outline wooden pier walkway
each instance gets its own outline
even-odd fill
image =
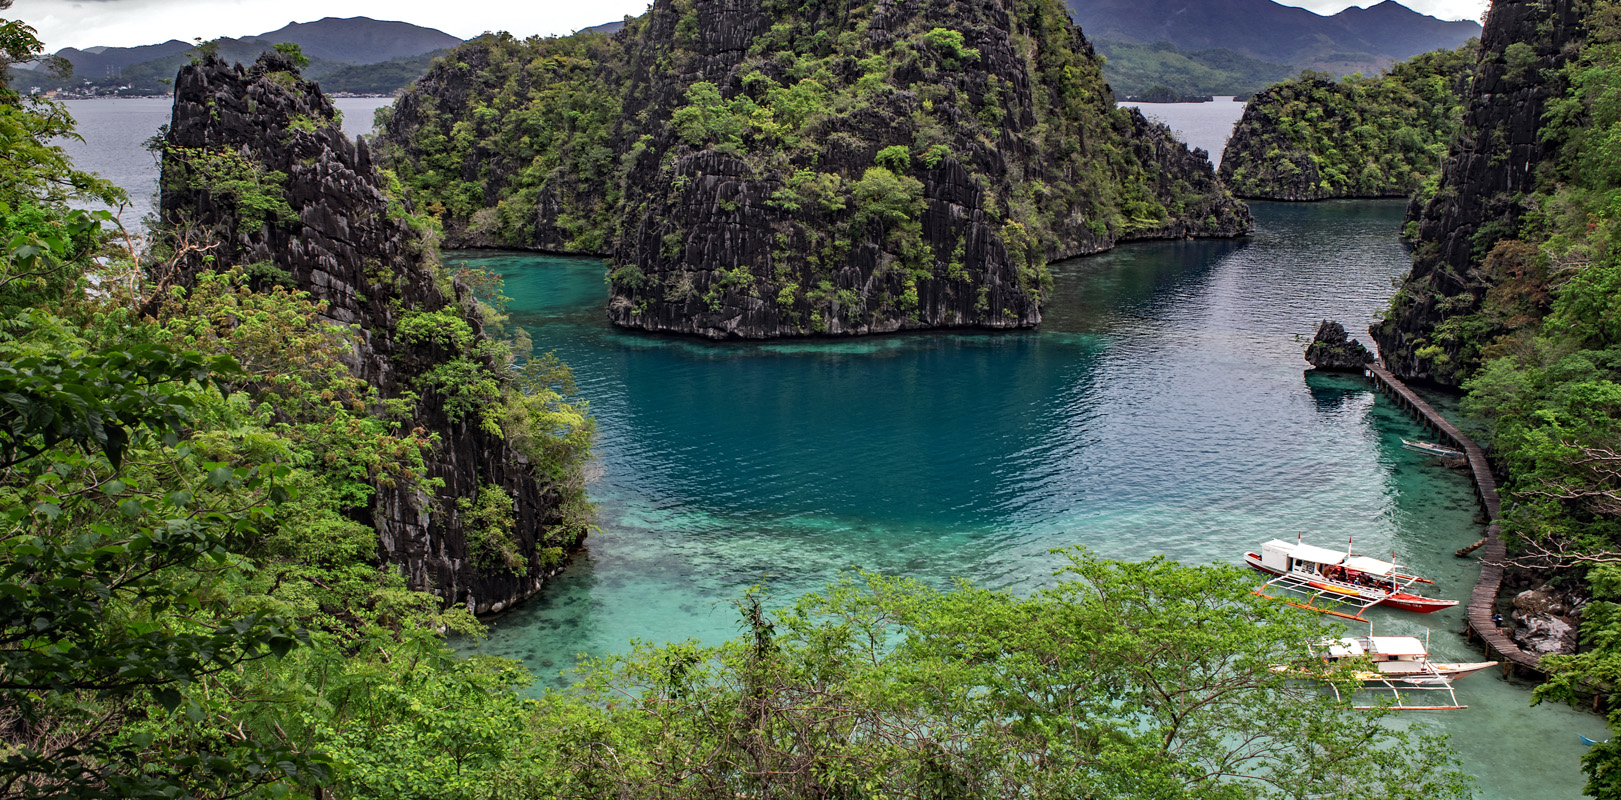
[[[1445,442],[1465,453],[1479,500],[1489,522],[1481,555],[1483,562],[1481,572],[1467,605],[1467,635],[1484,643],[1489,655],[1503,662],[1506,673],[1539,678],[1547,677],[1539,665],[1539,656],[1524,651],[1495,624],[1494,615],[1504,573],[1501,563],[1506,557],[1506,548],[1500,537],[1500,502],[1495,477],[1482,449],[1397,378],[1378,364],[1369,364],[1366,372],[1377,388],[1415,416]]]

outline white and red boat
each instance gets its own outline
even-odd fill
[[[1264,594],[1264,587],[1273,586],[1305,594],[1306,603],[1290,603],[1299,607],[1365,622],[1360,612],[1376,604],[1419,613],[1428,613],[1458,605],[1457,601],[1428,598],[1406,591],[1415,584],[1432,581],[1402,572],[1402,567],[1394,563],[1301,543],[1291,543],[1275,539],[1264,544],[1260,553],[1245,553],[1245,562],[1254,569],[1272,576],[1256,594]],[[1357,613],[1348,614],[1320,607],[1318,601],[1354,606]]]
[[[1462,709],[1451,686],[1453,680],[1498,665],[1497,661],[1475,662],[1438,662],[1430,660],[1427,642],[1416,637],[1375,637],[1370,632],[1369,636],[1340,638],[1323,641],[1311,649],[1312,655],[1321,661],[1322,668],[1302,667],[1274,667],[1276,671],[1298,674],[1303,677],[1327,679],[1330,671],[1349,667],[1356,670],[1349,674],[1368,691],[1390,693],[1393,703],[1375,706],[1352,706],[1356,708],[1388,708],[1394,710],[1429,710]],[[1411,704],[1402,692],[1431,691],[1444,692],[1451,704]]]

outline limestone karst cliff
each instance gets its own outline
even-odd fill
[[[1555,155],[1561,143],[1543,137],[1548,102],[1566,92],[1560,69],[1578,51],[1584,33],[1582,0],[1496,0],[1490,11],[1459,134],[1452,142],[1434,198],[1409,209],[1409,228],[1418,223],[1414,266],[1394,299],[1385,319],[1370,329],[1389,368],[1402,377],[1455,385],[1479,363],[1478,345],[1495,337],[1492,331],[1477,329],[1494,323],[1475,313],[1503,270],[1513,270],[1519,258],[1489,258],[1500,241],[1512,239],[1521,220],[1530,209],[1525,199],[1535,190],[1539,169]]]
[[[525,41],[489,36],[460,48],[404,95],[386,122],[379,149],[417,198],[443,216],[451,243],[599,253],[609,257],[612,295],[607,314],[620,327],[727,338],[866,334],[910,329],[1028,327],[1039,323],[1049,260],[1095,252],[1131,239],[1243,235],[1252,225],[1247,209],[1222,189],[1206,159],[1136,112],[1117,110],[1100,71],[1100,61],[1057,0],[854,0],[809,5],[747,0],[660,0],[617,35]]]
[[[397,565],[412,586],[484,613],[531,595],[584,535],[584,500],[577,462],[552,461],[517,432],[521,405],[503,385],[510,370],[494,353],[476,298],[438,264],[430,233],[412,221],[375,168],[366,146],[343,136],[331,100],[301,78],[288,55],[267,53],[248,69],[211,57],[181,70],[176,80],[173,116],[165,141],[160,214],[171,235],[214,244],[181,255],[181,282],[196,271],[246,265],[252,275],[270,274],[324,302],[331,321],[352,327],[350,369],[386,398],[406,401],[404,429],[420,428],[438,438],[425,466],[428,480],[409,486],[379,483],[365,521],[376,526],[380,561]],[[471,504],[488,501],[510,506],[511,525],[475,522]]]

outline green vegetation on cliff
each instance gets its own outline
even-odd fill
[[[1464,408],[1491,421],[1493,461],[1504,476],[1504,526],[1513,559],[1564,592],[1591,599],[1579,609],[1581,644],[1578,654],[1545,656],[1541,665],[1554,676],[1536,695],[1590,705],[1593,691],[1605,695],[1621,675],[1621,474],[1615,470],[1621,448],[1621,172],[1615,154],[1621,143],[1621,5],[1613,0],[1548,4],[1541,19],[1503,4],[1492,11],[1515,21],[1511,30],[1489,24],[1496,47],[1482,57],[1484,88],[1467,113],[1478,125],[1462,131],[1435,199],[1424,212],[1413,274],[1400,288],[1385,322],[1375,328],[1387,360],[1466,389]],[[1621,797],[1621,741],[1621,736],[1591,748],[1584,758],[1591,796]],[[1481,167],[1525,170],[1532,183],[1522,192],[1494,192],[1521,180],[1514,174],[1498,184]],[[1529,131],[1515,115],[1531,103],[1535,90],[1551,97]],[[1592,706],[1609,712],[1612,727],[1621,730],[1621,709],[1609,698]],[[1552,34],[1573,20],[1585,26],[1585,42],[1568,32],[1563,42]]]
[[[609,316],[620,325],[719,336],[764,336],[870,332],[912,327],[1029,325],[1038,320],[1048,259],[1100,250],[1122,239],[1196,234],[1237,235],[1247,230],[1248,216],[1212,178],[1169,147],[1171,136],[1112,104],[1097,59],[1056,0],[932,3],[928,10],[891,14],[878,2],[750,3],[727,11],[684,0],[661,0],[614,38],[588,34],[560,39],[485,37],[455,51],[384,116],[379,152],[417,199],[443,219],[451,242],[608,254],[615,297]]]
[[[1252,99],[1228,143],[1222,159],[1221,174],[1238,196],[1257,199],[1312,200],[1340,197],[1405,197],[1439,176],[1442,160],[1458,124],[1478,48],[1474,43],[1455,50],[1421,54],[1374,77],[1352,76],[1336,81],[1313,71],[1265,89]]]
[[[103,180],[74,170],[54,141],[73,132],[62,106],[29,100],[0,87],[0,332],[0,797],[271,798],[324,796],[322,787],[349,786],[353,774],[375,775],[382,792],[345,791],[345,796],[474,796],[453,774],[485,734],[489,716],[522,705],[510,689],[524,681],[509,664],[456,658],[445,646],[445,633],[480,629],[467,609],[416,586],[393,564],[379,564],[378,495],[387,489],[431,497],[439,482],[427,466],[447,442],[416,419],[417,396],[392,394],[352,374],[358,332],[332,321],[332,306],[283,285],[292,277],[268,262],[226,267],[231,242],[198,228],[165,228],[148,243],[108,228],[111,215],[72,208],[88,201],[115,202],[120,194]],[[553,360],[533,359],[533,393],[522,394],[505,361],[477,377],[497,383],[499,420],[536,464],[577,470],[590,430],[557,392],[568,376]],[[172,154],[197,168],[169,178],[206,193],[238,221],[262,231],[284,223],[283,172],[266,169],[235,149]],[[468,509],[495,551],[511,544],[497,492]],[[0,20],[0,65],[37,55],[38,43],[27,26]],[[402,762],[391,758],[413,730],[432,751]],[[185,259],[204,254],[216,268],[184,276]],[[455,306],[448,327],[484,316]],[[296,72],[287,71],[277,85],[297,86]]]
[[[1155,87],[1164,87],[1174,96],[1248,95],[1257,92],[1270,84],[1287,78],[1297,71],[1296,67],[1259,60],[1227,49],[1183,50],[1168,42],[1144,44],[1100,40],[1095,42],[1099,52],[1106,57],[1104,74],[1111,87],[1121,96],[1142,97],[1151,93]]]

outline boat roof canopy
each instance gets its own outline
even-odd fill
[[[1372,652],[1379,655],[1406,656],[1422,656],[1428,654],[1421,640],[1416,637],[1369,637],[1372,644]]]
[[[1364,556],[1354,556],[1344,560],[1344,567],[1368,574],[1381,576],[1390,574],[1396,566],[1392,563]]]
[[[1296,559],[1324,565],[1337,565],[1346,559],[1346,553],[1333,551],[1323,548],[1305,544],[1298,544],[1293,549],[1292,556]]]
[[[1364,651],[1360,643],[1355,638],[1345,638],[1327,642],[1330,658],[1341,658],[1354,657],[1363,655]]]

